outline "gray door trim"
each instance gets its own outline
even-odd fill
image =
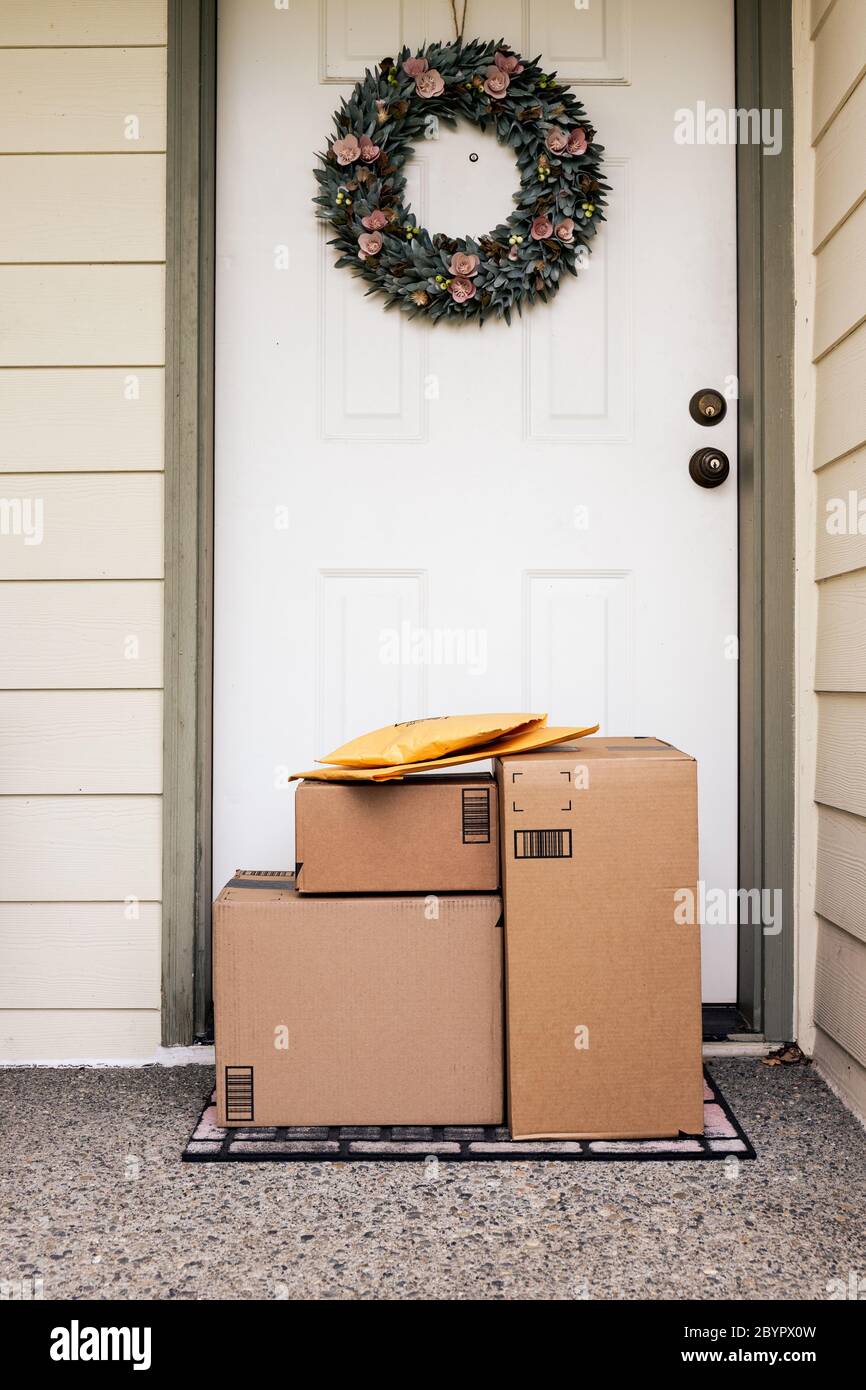
[[[791,1037],[793,1012],[794,643],[793,450],[793,218],[791,34],[790,0],[736,0],[738,106],[782,109],[785,139],[779,156],[765,156],[757,145],[738,148],[740,520],[740,885],[783,891],[784,929],[774,938],[742,925],[739,943],[739,1002],[751,1027],[777,1039]],[[216,0],[169,0],[168,196],[166,324],[166,573],[163,951],[163,1039],[166,1044],[188,1043],[209,1030],[210,990],[213,578],[213,388]]]
[[[764,935],[759,925],[740,924],[738,1003],[749,1025],[769,1038],[789,1040],[793,1030],[794,952],[794,616],[795,612],[793,399],[794,317],[792,24],[790,0],[736,0],[737,108],[782,111],[782,153],[766,156],[759,144],[737,146],[738,215],[740,626],[740,802],[739,881],[741,888],[782,891],[782,931],[777,935]]]
[[[168,56],[165,511],[162,1035],[164,1045],[187,1044],[207,1032],[210,995],[211,801],[213,599],[213,373],[216,20],[216,0],[168,0]]]

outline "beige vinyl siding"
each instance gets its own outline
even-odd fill
[[[0,504],[0,525],[5,524],[0,551],[0,579],[20,580],[139,579],[160,578],[162,571],[163,484],[161,474],[51,474],[4,474]]]
[[[162,721],[166,0],[6,0],[0,7],[0,497],[0,983],[0,1060],[138,1059],[153,1056],[160,1042],[160,952]]]
[[[866,7],[861,0],[834,0],[815,38],[814,96],[812,130],[815,142],[819,139],[854,91],[866,71]]]
[[[814,181],[815,192],[814,239],[816,248],[821,246],[862,198],[866,182],[866,145],[861,137],[866,119],[866,84],[861,83],[825,133],[815,150]]]
[[[866,569],[862,568],[851,574],[845,573],[828,579],[820,585],[819,598],[816,670],[816,687],[823,692],[843,691],[862,692],[866,687],[866,644],[861,640],[866,626]]]
[[[826,17],[827,12],[832,4],[834,0],[810,0],[809,25],[809,31],[813,39],[815,37],[820,26]]]
[[[165,46],[167,37],[165,0],[37,0],[4,0],[0,12],[0,47],[44,47]]]
[[[162,681],[162,582],[81,582],[51,581],[0,585],[0,650],[3,654],[3,685],[9,690],[78,690],[159,689]]]
[[[0,214],[0,263],[162,262],[165,243],[165,155],[147,153],[133,160],[125,154],[83,155],[71,160],[64,155],[0,156],[0,186],[4,191]]]
[[[815,388],[816,404],[814,453],[816,467],[821,467],[857,449],[866,439],[866,391],[862,388],[866,377],[866,323],[840,342],[837,347],[817,363]]]
[[[0,49],[0,150],[4,153],[75,153],[117,151],[140,153],[166,150],[166,48],[69,48]],[[136,0],[119,0],[122,7],[132,8]]]
[[[34,366],[157,365],[164,357],[164,266],[155,265],[89,265],[29,265],[0,267],[0,366]]]
[[[56,1062],[101,1059],[134,1061],[154,1055],[160,1043],[160,1009],[56,1009],[0,1010],[0,1056],[10,1062]]]
[[[0,372],[0,472],[153,471],[162,469],[164,442],[164,368],[137,368],[9,369]]]
[[[834,923],[866,944],[866,837],[866,818],[822,806],[818,818],[818,867],[815,898],[816,909],[823,918]]]
[[[819,254],[817,267],[814,348],[816,355],[823,355],[866,319],[866,201],[862,203],[842,224]]]
[[[158,903],[62,903],[0,904],[0,941],[4,957],[12,968],[0,978],[0,1009],[159,1009],[160,999],[159,942],[161,915]]]
[[[814,968],[815,1058],[836,1087],[859,1109],[866,1096],[866,321],[866,9],[861,0],[833,0],[833,4],[812,6],[814,193],[814,314],[811,321],[811,357],[814,364],[815,576],[818,586],[815,674],[817,713],[814,753],[817,820],[814,903],[818,923]]]
[[[866,497],[866,448],[823,467],[817,476],[818,523],[816,543],[816,578],[820,580],[860,569],[866,564],[866,512],[863,513],[864,531],[860,533],[859,524],[860,501]]]
[[[159,796],[133,795],[41,795],[5,795],[0,798],[0,875],[5,902],[77,902],[137,900],[158,903],[161,894],[160,863],[161,806]]]
[[[60,794],[159,793],[162,789],[161,691],[120,690],[36,691],[0,691],[0,794]]]
[[[827,922],[821,933],[816,973],[815,1015],[818,1026],[838,1042],[858,1065],[866,1068],[866,944]]]

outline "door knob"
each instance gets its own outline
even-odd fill
[[[727,455],[722,451],[712,448],[704,448],[694,453],[690,461],[689,468],[690,475],[695,483],[704,488],[714,488],[723,483],[729,475],[730,465]]]
[[[695,393],[692,397],[689,404],[689,411],[692,419],[699,424],[706,426],[715,425],[724,418],[727,408],[726,399],[717,391],[710,388],[703,388]]]

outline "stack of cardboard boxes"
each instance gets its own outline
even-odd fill
[[[296,795],[296,873],[239,871],[219,895],[213,912],[218,1118],[226,1126],[339,1125],[499,1125],[507,1116],[513,1137],[663,1137],[702,1129],[699,927],[682,908],[697,881],[696,765],[691,758],[656,739],[591,738],[496,760],[496,775],[427,775],[388,783],[301,781]]]

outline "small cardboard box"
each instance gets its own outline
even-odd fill
[[[596,737],[497,762],[503,842],[502,863],[505,908],[509,1118],[513,1137],[635,1138],[703,1131],[699,924],[677,921],[680,888],[696,893],[698,862],[696,762],[689,756],[656,739]]]
[[[291,875],[239,872],[215,900],[213,922],[218,1123],[225,1126],[441,1124],[502,1124],[504,1110],[501,899],[494,895],[423,897],[301,897]]]
[[[498,799],[492,774],[426,776],[386,784],[301,781],[296,792],[296,874],[299,893],[349,893],[497,891],[499,886]]]

